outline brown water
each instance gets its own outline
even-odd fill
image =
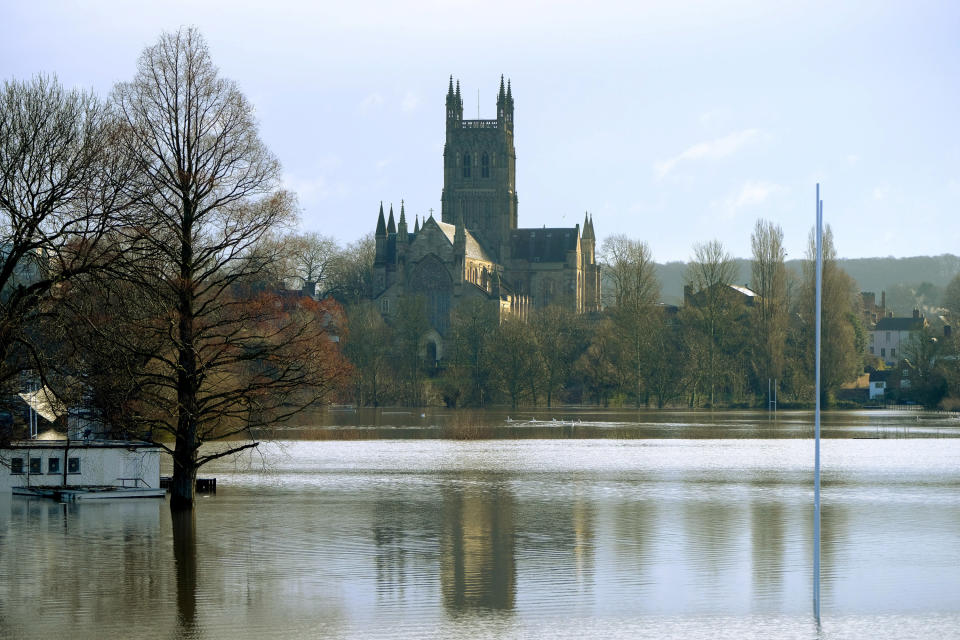
[[[284,431],[286,438],[240,460],[204,469],[218,480],[218,494],[200,499],[194,516],[174,518],[162,500],[64,504],[0,495],[0,638],[544,638],[859,638],[960,637],[960,419],[909,412],[829,414],[825,417],[823,519],[823,626],[819,630],[811,619],[812,451],[808,413],[782,413],[774,420],[761,413],[573,412],[505,417],[506,413],[330,413],[322,424]],[[490,440],[459,440],[470,430],[482,430]],[[568,439],[578,429],[592,433],[592,439]]]

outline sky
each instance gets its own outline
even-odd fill
[[[635,2],[418,0],[409,2],[178,1],[26,2],[0,0],[0,80],[25,79],[37,73],[55,73],[62,83],[107,96],[116,82],[132,79],[139,54],[163,32],[194,25],[204,34],[222,75],[235,81],[255,106],[262,139],[283,164],[284,185],[298,195],[302,227],[349,243],[373,231],[380,202],[422,217],[440,209],[445,95],[450,74],[460,81],[467,118],[493,118],[501,73],[513,81],[518,209],[520,227],[575,226],[589,210],[599,239],[617,233],[648,242],[657,262],[689,260],[695,244],[718,239],[734,257],[749,257],[752,228],[759,217],[782,226],[788,259],[804,257],[815,216],[815,184],[821,183],[825,222],[831,226],[841,258],[960,254],[960,2],[639,1]]]

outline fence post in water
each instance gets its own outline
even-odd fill
[[[820,439],[821,387],[821,315],[822,293],[822,225],[823,203],[819,196],[819,182],[816,188],[817,209],[816,214],[816,265],[815,340],[815,453],[814,486],[814,547],[813,570],[813,601],[814,615],[818,625],[820,625]]]

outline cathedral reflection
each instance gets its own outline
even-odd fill
[[[444,606],[451,612],[458,613],[473,609],[513,609],[515,602],[516,575],[515,526],[515,500],[509,489],[502,485],[482,483],[446,488],[442,497],[443,527],[440,545],[441,551],[441,584]]]

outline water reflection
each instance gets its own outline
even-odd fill
[[[197,560],[196,515],[194,510],[173,510],[171,515],[176,584],[177,638],[188,639],[201,637],[197,622]]]
[[[449,612],[457,614],[473,609],[488,610],[509,610],[514,607],[516,583],[516,566],[514,516],[515,507],[513,494],[503,482],[491,481],[481,476],[467,476],[460,482],[444,488],[442,494],[443,531],[440,546],[441,551],[440,574],[444,605]]]
[[[783,604],[782,600],[786,525],[786,508],[782,503],[766,499],[761,495],[750,502],[750,532],[752,600],[756,611],[771,611],[779,609]]]
[[[201,500],[195,514],[174,514],[159,500],[72,505],[0,495],[0,637],[246,638],[251,637],[421,638],[628,637],[817,637],[810,624],[812,497],[809,440],[494,440],[477,442],[430,440],[343,442],[286,442],[270,460],[270,474],[220,461],[207,472],[218,477],[219,493]],[[825,637],[901,637],[922,626],[933,634],[960,627],[960,493],[960,440],[830,440],[824,447],[823,577]]]

